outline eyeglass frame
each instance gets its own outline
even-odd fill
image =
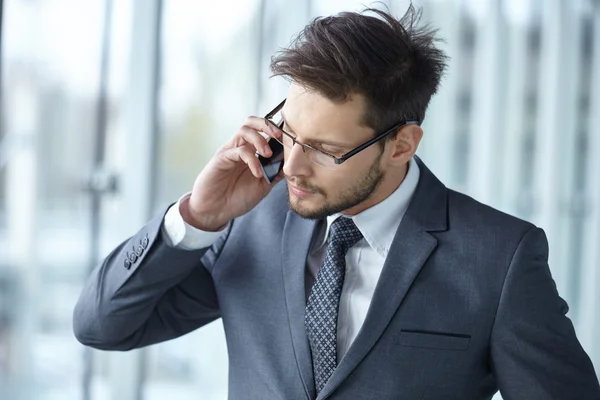
[[[287,136],[293,141],[293,145],[298,144],[302,146],[304,153],[308,147],[308,149],[321,153],[333,159],[336,165],[341,164],[350,158],[355,155],[393,133],[403,126],[413,124],[420,126],[420,121],[416,120],[404,120],[380,134],[353,149],[339,157],[333,155],[318,149],[308,144],[305,144],[297,141],[297,138],[287,132],[277,125],[272,119],[273,116],[282,109],[287,99],[286,98],[270,112],[266,114],[264,118],[267,125],[271,123],[279,129],[283,134]]]

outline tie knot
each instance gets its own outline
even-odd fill
[[[346,251],[364,237],[351,218],[339,217],[332,224],[330,228],[330,243],[335,245],[342,246]]]

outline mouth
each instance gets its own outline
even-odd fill
[[[290,183],[288,183],[289,188],[290,190],[295,196],[300,197],[306,197],[310,195],[314,194],[314,192],[304,189],[302,189]]]

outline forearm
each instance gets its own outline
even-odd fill
[[[174,248],[164,243],[160,233],[162,217],[156,219],[143,228],[134,236],[115,249],[93,272],[89,278],[74,311],[73,325],[76,337],[84,344],[101,349],[124,350],[142,346],[181,335],[203,323],[203,319],[214,320],[218,315],[212,277],[199,261],[208,248],[191,251]],[[190,316],[189,325],[184,322],[174,322],[168,315],[177,312],[177,304]],[[184,280],[192,279],[200,292],[191,300],[186,294]],[[139,255],[139,246],[147,239],[147,248]],[[136,256],[131,255],[138,249]]]

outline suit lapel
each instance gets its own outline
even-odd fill
[[[437,245],[437,240],[428,232],[445,230],[447,226],[446,204],[447,191],[443,184],[429,171],[417,157],[421,173],[419,182],[408,209],[397,231],[380,276],[364,322],[357,336],[330,379],[319,395],[318,399],[325,399],[343,382],[370,351],[387,327],[419,272]]]
[[[287,215],[282,238],[282,267],[287,309],[293,348],[300,373],[308,398],[313,399],[315,391],[311,355],[307,336],[304,324],[304,316],[306,304],[305,279],[306,275],[306,264],[311,240],[317,225],[315,221],[303,219],[290,210]]]
[[[423,231],[412,221],[404,218],[386,260],[364,322],[357,336],[321,393],[319,399],[324,398],[346,379],[372,348],[383,333],[423,265],[437,244],[437,240],[428,233]]]

